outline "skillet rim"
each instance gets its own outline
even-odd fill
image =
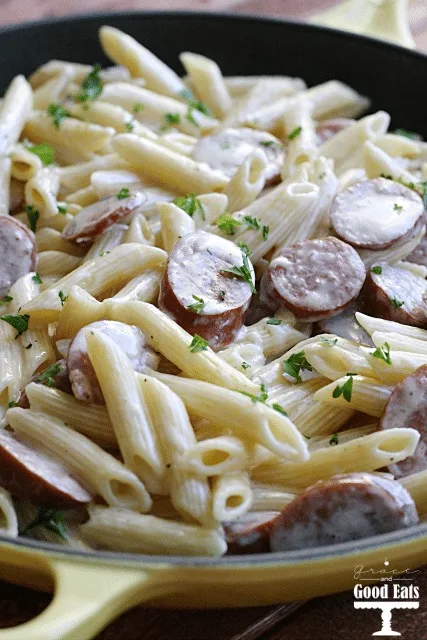
[[[30,539],[0,536],[0,546],[7,545],[48,553],[51,555],[99,563],[107,561],[111,564],[142,565],[164,565],[206,568],[219,567],[246,567],[250,565],[294,565],[339,557],[348,557],[366,551],[373,551],[388,545],[398,545],[424,539],[427,548],[427,521],[416,526],[358,540],[295,551],[227,556],[216,558],[193,556],[178,556],[135,554],[122,552],[98,551],[89,551],[67,548],[58,544],[48,543]],[[37,29],[46,25],[73,24],[78,27],[79,23],[97,21],[113,22],[116,18],[143,19],[155,18],[176,19],[195,18],[199,20],[239,23],[258,23],[274,25],[284,24],[309,33],[313,31],[321,32],[346,40],[365,43],[377,48],[404,54],[407,58],[423,61],[427,66],[427,52],[410,49],[391,42],[360,34],[351,33],[343,30],[292,19],[258,14],[174,10],[170,11],[125,11],[85,13],[62,16],[55,16],[44,19],[0,26],[0,38],[3,34],[33,31],[37,34]]]

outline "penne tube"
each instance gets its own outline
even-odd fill
[[[20,531],[26,531],[26,533],[21,535],[52,544],[56,544],[74,549],[87,551],[91,548],[83,539],[78,530],[79,524],[82,514],[80,510],[68,510],[65,512],[60,512],[63,531],[63,536],[59,535],[55,529],[51,529],[46,526],[40,525],[34,526],[34,523],[38,521],[41,509],[27,500],[21,500],[16,504],[16,508],[19,524]],[[30,525],[30,530],[26,530]]]
[[[288,459],[306,459],[308,454],[306,442],[289,419],[280,412],[261,402],[255,401],[251,397],[240,392],[222,388],[215,385],[197,380],[191,380],[152,371],[152,375],[163,382],[181,398],[189,411],[191,418],[206,418],[217,424],[232,429],[234,434],[245,442],[261,444],[278,456]]]
[[[66,189],[69,193],[77,191],[90,185],[92,176],[98,171],[121,170],[126,170],[129,166],[127,162],[116,153],[96,156],[91,160],[85,162],[64,167],[59,167],[58,172],[62,189]]]
[[[13,500],[9,492],[2,488],[0,488],[0,531],[1,535],[15,538],[19,535],[18,526],[18,520]]]
[[[208,193],[206,194],[201,194],[198,199],[203,209],[204,217],[198,217],[196,221],[196,227],[199,228],[206,229],[221,215],[226,212],[228,205],[228,197],[223,193]]]
[[[366,250],[359,250],[359,254],[367,269],[376,263],[383,261],[393,264],[404,259],[412,253],[418,246],[422,240],[426,232],[426,228],[424,224],[421,228],[415,227],[411,237],[407,239],[404,237],[389,248],[380,251],[364,249]]]
[[[43,251],[38,254],[38,272],[43,280],[43,278],[55,277],[57,279],[62,278],[75,269],[77,269],[81,263],[81,258],[61,251],[51,250]]]
[[[171,498],[172,504],[185,520],[194,521],[206,526],[214,526],[215,522],[212,510],[212,499],[210,487],[207,479],[202,477],[197,471],[177,464],[188,449],[196,445],[196,438],[184,404],[180,398],[164,384],[155,379],[144,375],[143,382],[140,386],[151,417],[152,422],[158,438],[167,469],[166,476],[166,482]]]
[[[115,151],[131,164],[135,172],[140,172],[143,176],[158,182],[166,187],[176,191],[181,194],[194,193],[198,194],[213,191],[219,191],[228,184],[228,179],[220,172],[209,168],[208,165],[199,163],[155,143],[138,137],[132,134],[124,134],[115,137],[112,144]]]
[[[7,416],[9,423],[19,438],[43,450],[49,455],[61,461],[90,490],[99,495],[111,506],[133,509],[144,512],[148,511],[151,507],[151,499],[143,484],[135,475],[113,456],[107,453],[83,435],[64,426],[62,421],[56,420],[46,415],[19,408],[13,408],[8,411]]]
[[[44,228],[38,229],[36,235],[36,248],[39,253],[49,251],[55,251],[65,253],[71,256],[82,257],[86,252],[86,246],[80,246],[75,243],[65,240],[60,232],[54,229],[45,226]]]
[[[427,330],[376,317],[370,316],[360,312],[356,312],[355,316],[357,321],[370,336],[372,336],[374,332],[389,333],[397,333],[408,338],[412,338],[418,340],[427,340]]]
[[[357,438],[375,433],[379,428],[378,423],[373,423],[361,427],[347,428],[341,431],[333,433],[331,438],[331,434],[310,437],[309,447],[310,452],[319,449],[349,442]]]
[[[65,64],[61,72],[47,80],[35,89],[33,93],[33,105],[35,110],[47,110],[50,104],[54,103],[55,104],[61,103],[65,96],[66,90],[68,85],[73,78],[75,74],[74,70],[71,64]]]
[[[87,329],[85,333],[88,355],[93,367],[105,400],[107,409],[124,462],[145,484],[151,493],[163,494],[165,481],[165,463],[160,447],[159,439],[151,419],[146,400],[135,376],[135,372],[129,359],[122,349],[106,335],[97,330]]]
[[[283,114],[283,124],[284,134],[288,141],[285,159],[281,172],[282,180],[285,180],[291,174],[296,166],[304,163],[309,162],[317,156],[319,152],[315,123],[312,116],[313,104],[309,100],[296,97]]]
[[[168,316],[154,306],[143,302],[133,301],[124,303],[112,303],[109,309],[111,319],[117,320],[138,326],[144,333],[150,345],[178,367],[186,375],[230,389],[237,389],[251,393],[256,393],[259,388],[242,374],[226,363],[214,352],[209,347],[201,351],[191,351],[192,336],[183,329]]]
[[[84,257],[82,261],[84,263],[109,253],[111,250],[124,243],[126,234],[129,229],[123,224],[118,223],[110,225],[103,233],[98,235]]]
[[[282,487],[257,483],[253,483],[251,484],[253,498],[251,507],[251,511],[280,511],[288,504],[297,497],[297,493],[295,493],[284,491]]]
[[[215,477],[212,482],[213,504],[213,511],[215,519],[219,522],[223,522],[235,520],[244,515],[251,508],[252,502],[252,492],[249,477],[247,473],[240,471],[231,472]]]
[[[99,36],[103,50],[106,54],[115,64],[122,65],[128,69],[132,77],[143,78],[148,88],[165,95],[176,96],[187,87],[175,72],[136,40],[118,29],[110,26],[102,26],[99,31]]]
[[[301,488],[309,486],[320,480],[328,478],[335,474],[377,470],[389,464],[398,462],[413,454],[418,443],[419,433],[413,429],[397,428],[377,432],[334,446],[330,446],[312,451],[308,461],[300,463],[286,463],[275,460],[262,464],[252,472],[252,476],[255,481]]]
[[[412,474],[406,477],[399,479],[399,481],[412,497],[416,505],[418,514],[421,518],[425,518],[427,515],[427,494],[426,490],[427,482],[427,470],[425,470],[420,472]]]
[[[28,147],[22,144],[18,143],[13,148],[10,155],[11,163],[11,174],[15,179],[26,182],[34,176],[42,169],[43,165],[41,159],[34,153],[30,151],[31,147]]]
[[[390,352],[390,359],[392,360],[393,353],[395,350],[400,351],[405,351],[422,355],[427,355],[427,343],[425,340],[409,337],[401,333],[374,331],[371,337],[376,347],[383,348],[385,344]]]
[[[180,60],[189,76],[192,85],[198,97],[203,101],[216,117],[222,119],[230,109],[232,104],[232,100],[225,83],[219,66],[211,59],[198,54],[187,52],[180,54]]]
[[[83,208],[95,203],[98,199],[97,193],[91,184],[89,186],[72,193],[68,194],[65,198],[65,202],[69,205],[77,205]]]
[[[144,214],[140,213],[134,213],[130,222],[129,226],[125,232],[122,241],[125,243],[138,243],[153,246],[156,240],[155,236]]]
[[[195,231],[196,227],[194,220],[188,214],[175,204],[166,202],[159,202],[157,205],[157,210],[159,214],[161,223],[161,228],[162,248],[168,253],[170,253],[179,239],[186,235]]]
[[[11,171],[11,159],[3,156],[0,159],[0,215],[8,215],[11,207],[10,191]]]
[[[249,206],[260,194],[264,188],[265,180],[264,174],[267,166],[267,162],[265,154],[260,150],[255,150],[247,156],[230,180],[227,186],[225,187],[224,192],[228,199],[228,211],[231,213]]]
[[[94,322],[107,318],[106,305],[98,301],[81,287],[75,285],[71,287],[60,314],[55,334],[56,339],[73,338],[80,329]]]
[[[59,292],[66,296],[74,285],[78,285],[90,294],[99,297],[107,290],[120,290],[126,282],[147,269],[164,265],[166,261],[166,253],[159,249],[139,244],[133,244],[119,245],[109,253],[84,263],[79,267],[42,292],[27,304],[22,311],[29,314],[31,318],[30,322],[35,325],[43,325],[57,320],[62,307]]]
[[[423,279],[427,279],[427,267],[419,264],[408,262],[401,260],[392,265],[401,269],[405,269],[414,275]]]
[[[213,476],[220,475],[234,471],[238,471],[248,468],[249,462],[247,451],[243,442],[238,438],[231,436],[220,436],[204,439],[196,443],[196,441],[178,456],[176,463],[178,469],[187,470],[199,475],[208,477]]]
[[[372,355],[368,356],[370,362],[377,378],[387,385],[394,385],[400,382],[406,377],[410,375],[419,367],[427,364],[427,354],[404,351],[400,351],[394,350],[391,355],[392,365],[382,359]]]
[[[15,77],[9,85],[2,101],[0,108],[0,156],[8,156],[18,141],[24,126],[31,114],[33,103],[33,95],[31,87],[24,76],[20,75]]]
[[[124,552],[164,555],[197,556],[221,556],[227,551],[227,545],[222,534],[216,529],[208,529],[193,525],[160,518],[150,515],[142,515],[123,509],[115,509],[99,507],[91,507],[90,512],[90,518],[85,524],[81,525],[80,530],[85,539],[97,547]]]
[[[48,167],[44,167],[38,171],[35,175],[28,180],[25,187],[25,197],[27,205],[35,207],[39,212],[41,217],[47,218],[55,216],[58,214],[57,196],[59,191],[59,177],[56,168]]]
[[[81,120],[94,123],[104,127],[111,127],[118,133],[122,133],[131,132],[137,135],[153,140],[157,140],[158,136],[146,126],[142,124],[135,119],[135,113],[128,110],[117,104],[111,104],[108,102],[95,101],[90,104],[67,103],[67,110],[75,117]]]
[[[403,157],[414,158],[420,154],[421,150],[420,142],[405,136],[391,133],[386,133],[375,137],[375,145],[392,157]]]
[[[133,300],[151,303],[157,302],[162,278],[162,271],[159,269],[147,269],[146,271],[132,279],[110,299],[117,302],[129,302]]]
[[[68,117],[63,118],[58,127],[54,125],[52,117],[47,113],[40,111],[34,111],[26,122],[23,133],[27,137],[32,141],[37,143],[46,142],[54,146],[62,147],[80,152],[87,153],[96,152],[102,150],[110,142],[115,132],[111,127],[102,127],[96,124],[83,122],[74,118]]]
[[[252,75],[250,76],[225,76],[224,81],[231,96],[234,98],[240,97],[246,94],[256,87],[261,83],[270,82],[273,86],[275,85],[288,87],[288,92],[292,94],[304,90],[306,87],[304,81],[300,79],[281,75],[267,76],[269,75],[259,76]]]
[[[385,176],[390,177],[395,180],[403,180],[407,182],[415,182],[413,174],[405,170],[397,159],[394,158],[381,148],[368,139],[363,145],[363,166],[366,172],[367,178],[377,178],[381,176]]]
[[[39,414],[44,414],[60,421],[66,418],[66,426],[86,436],[102,447],[117,449],[117,439],[106,409],[104,405],[91,405],[77,399],[72,395],[48,386],[32,382],[25,387],[25,392],[29,401],[31,410]]]
[[[393,387],[381,383],[376,379],[358,375],[352,377],[352,386],[351,397],[348,401],[342,394],[338,397],[333,396],[336,389],[349,381],[348,375],[340,378],[318,390],[315,394],[315,399],[320,402],[342,407],[351,408],[375,417],[381,417],[384,411],[391,394]]]
[[[226,362],[239,371],[243,372],[250,379],[259,368],[265,365],[266,359],[261,346],[259,344],[247,343],[243,343],[234,345],[218,352],[218,355]]]
[[[370,353],[367,347],[358,346],[348,340],[331,335],[332,337],[328,338],[329,342],[321,339],[308,345],[304,349],[304,354],[306,359],[315,370],[325,377],[334,380],[343,376],[350,372],[373,378],[377,377],[375,368],[369,355]],[[333,346],[329,346],[331,340],[338,340]]]

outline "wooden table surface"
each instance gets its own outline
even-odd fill
[[[0,25],[38,19],[45,17],[101,11],[133,9],[186,9],[210,11],[226,11],[302,18],[335,4],[330,0],[161,0],[104,0],[0,0]],[[151,610],[142,608],[132,610],[110,625],[95,640],[237,640],[255,624],[268,619],[276,607],[196,612]],[[367,640],[380,628],[380,612],[354,611],[352,591],[347,593],[313,600],[268,630],[252,629],[249,639],[262,638],[266,640]],[[0,628],[20,624],[41,612],[49,604],[50,596],[0,582]],[[402,640],[427,640],[427,566],[416,576],[421,595],[420,608],[417,612],[402,610],[393,613],[393,627],[402,633]],[[411,0],[410,5],[410,25],[419,49],[427,51],[427,0]]]

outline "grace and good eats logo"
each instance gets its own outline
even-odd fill
[[[419,571],[407,569],[401,570],[391,568],[389,560],[385,559],[384,568],[377,570],[361,565],[354,566],[354,577],[356,584],[353,590],[354,594],[354,609],[365,609],[378,610],[381,614],[382,628],[371,635],[375,636],[401,636],[402,634],[392,629],[392,618],[393,610],[400,609],[419,609],[419,588],[415,583],[414,575]]]

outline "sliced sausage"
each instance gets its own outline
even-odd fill
[[[245,314],[250,302],[255,280],[253,268],[249,260],[233,242],[203,231],[198,231],[187,235],[177,242],[169,257],[167,268],[161,286],[159,298],[159,307],[173,316],[176,322],[191,334],[197,334],[209,342],[211,347],[218,349],[231,343],[243,323]],[[226,270],[232,269],[242,269],[247,266],[248,281]]]
[[[62,235],[65,239],[77,242],[85,242],[91,240],[113,224],[123,219],[146,202],[147,198],[145,194],[141,192],[133,192],[129,197],[119,198],[119,194],[110,196],[84,208],[70,221],[62,231]]]
[[[318,122],[316,129],[317,139],[319,146],[325,142],[344,129],[354,124],[356,120],[347,118],[334,118]]]
[[[427,234],[422,238],[421,242],[412,253],[408,255],[405,259],[406,261],[417,264],[427,267]]]
[[[62,509],[71,508],[88,503],[91,499],[91,495],[70,475],[68,471],[60,462],[53,460],[44,453],[19,440],[6,430],[0,430],[0,485],[5,488],[16,498],[26,498],[46,507]]]
[[[268,552],[270,550],[269,539],[269,535],[272,523],[280,513],[276,511],[249,512],[238,520],[223,524],[225,534],[225,538],[228,546],[228,554],[243,554]]]
[[[415,191],[399,183],[383,178],[378,178],[373,180],[365,180],[349,187],[338,194],[333,201],[330,214],[331,224],[335,232],[341,239],[358,248],[381,250],[391,246],[413,229],[424,213],[424,208],[422,199]]]
[[[153,369],[157,368],[159,357],[146,342],[145,336],[139,328],[115,321],[108,321],[104,320],[92,323],[81,329],[76,335],[70,345],[67,360],[67,364],[70,383],[75,397],[91,404],[105,404],[104,399],[95,372],[88,355],[85,334],[86,330],[95,329],[105,334],[121,347],[128,357],[136,371],[143,372],[148,368]]]
[[[0,297],[3,297],[9,290],[12,285],[21,277],[36,269],[37,257],[34,234],[23,224],[18,220],[12,217],[5,215],[0,215]]]
[[[403,477],[427,469],[427,366],[421,366],[412,374],[406,378],[394,388],[381,419],[380,426],[383,429],[407,427],[417,430],[420,434],[420,439],[414,454],[397,463],[389,465],[388,470],[397,477]]]
[[[205,163],[214,169],[221,170],[227,177],[232,177],[245,158],[256,149],[260,149],[265,153],[268,163],[265,173],[265,185],[275,184],[279,180],[285,154],[283,145],[278,138],[268,133],[242,127],[224,129],[207,136],[200,138],[193,148],[193,159],[199,162]]]
[[[65,359],[61,359],[32,376],[31,382],[35,382],[47,386],[58,389],[66,393],[72,394],[71,386],[68,374],[67,364]],[[29,408],[30,405],[25,390],[22,390],[17,402],[17,406],[24,408]]]
[[[272,260],[261,281],[261,301],[273,310],[283,307],[290,310],[298,318],[305,321],[314,321],[324,319],[339,313],[358,295],[365,278],[365,268],[357,252],[349,245],[336,238],[327,237],[319,239],[305,241],[282,249],[277,257]]]
[[[374,316],[413,326],[422,327],[427,327],[427,281],[406,270],[393,266],[381,261],[369,270],[362,293],[362,300],[365,311]]]
[[[327,333],[334,334],[342,338],[350,340],[358,344],[370,346],[375,346],[369,335],[357,321],[355,315],[358,308],[354,301],[340,313],[317,323],[314,327],[314,334],[320,334]]]
[[[321,481],[308,488],[284,508],[281,513],[271,525],[270,538],[271,551],[284,551],[308,548],[346,542],[389,532],[414,525],[418,523],[418,516],[415,505],[410,495],[399,482],[369,473],[353,473],[344,475],[337,475],[325,481]]]

